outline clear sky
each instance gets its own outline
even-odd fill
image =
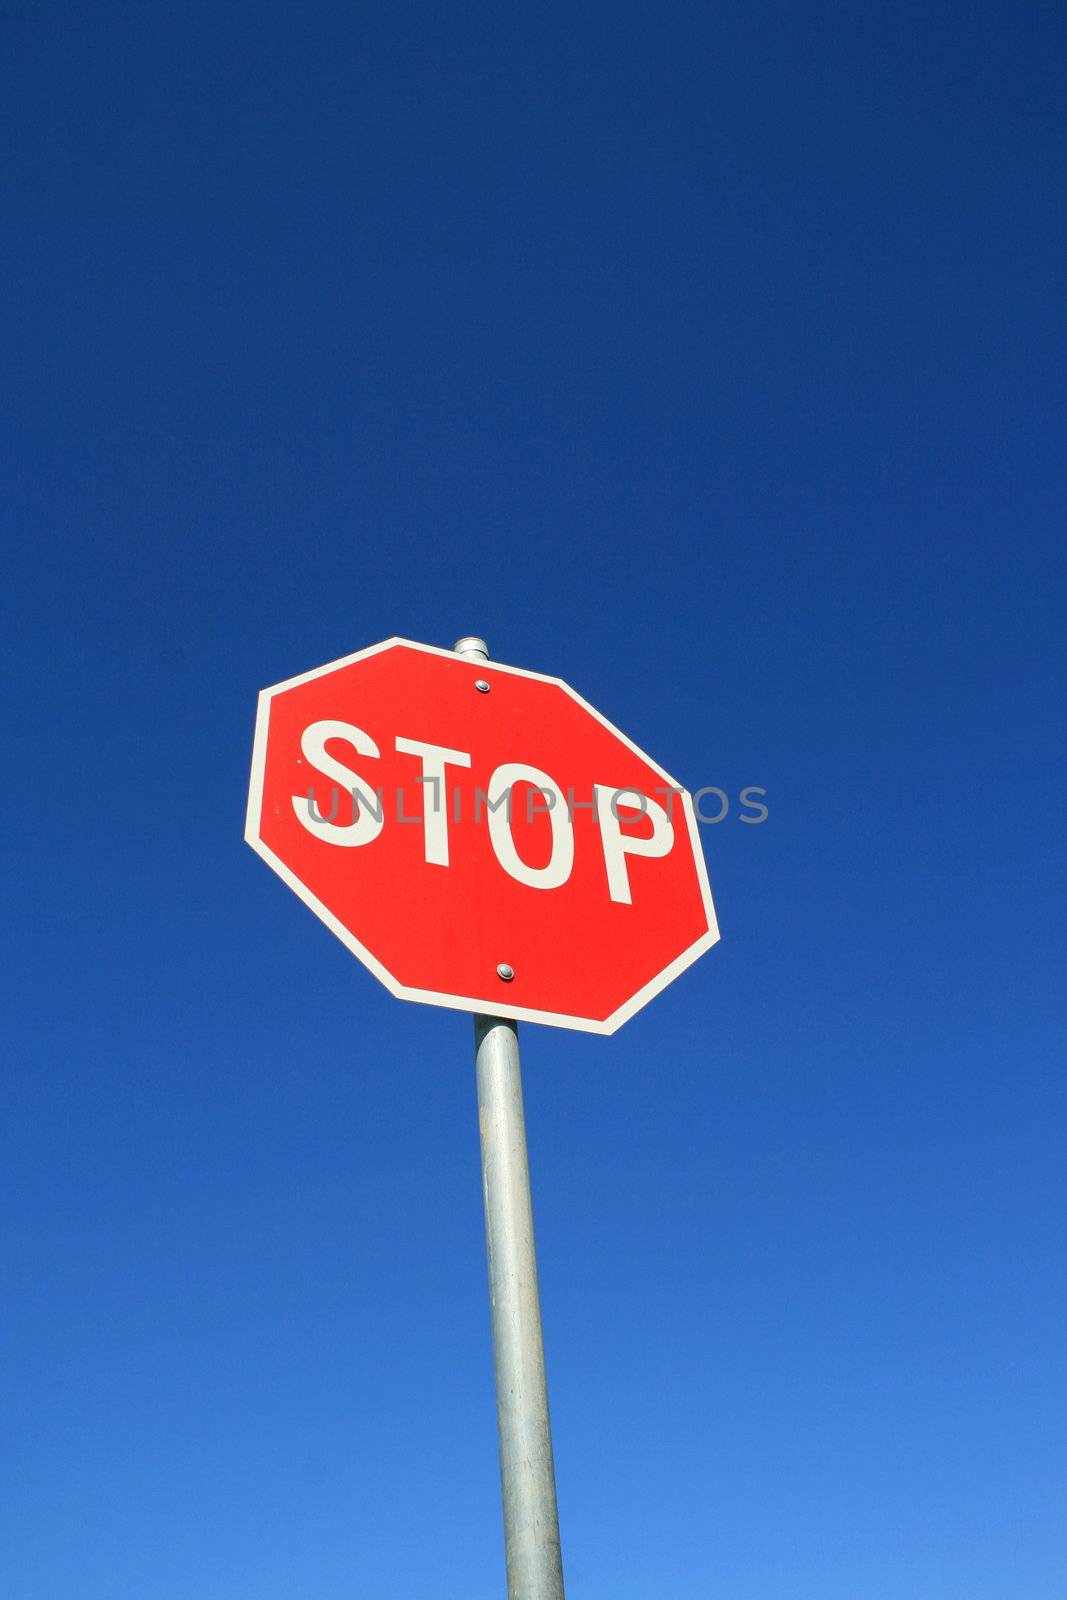
[[[256,690],[398,632],[440,646],[480,631],[500,659],[564,677],[688,786],[766,787],[768,820],[703,828],[723,942],[613,1038],[522,1029],[564,1553],[570,1600],[1062,1600],[1065,1589],[1062,727],[1064,324],[1063,10],[1048,4],[785,5],[94,4],[38,0],[6,14],[4,643],[9,754],[1,1151],[4,1595],[11,1600],[482,1600],[504,1590],[470,1023],[461,1015],[394,1001],[241,841]]]

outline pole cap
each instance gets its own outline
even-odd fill
[[[463,636],[453,647],[454,652],[469,659],[489,660],[488,644],[478,636]]]

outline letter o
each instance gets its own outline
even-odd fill
[[[523,763],[505,763],[495,769],[489,782],[487,797],[487,814],[490,838],[499,863],[516,881],[537,889],[556,889],[568,881],[573,865],[574,845],[572,824],[566,807],[556,804],[547,809],[552,831],[552,845],[550,859],[544,867],[534,868],[525,863],[517,853],[512,832],[511,796],[515,783],[529,783],[560,798],[558,786],[544,771]]]

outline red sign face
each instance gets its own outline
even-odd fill
[[[246,840],[395,995],[414,1001],[610,1034],[718,939],[718,932],[691,799],[667,774],[560,680],[396,638],[262,691],[258,708]]]

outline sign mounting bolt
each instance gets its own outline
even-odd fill
[[[506,963],[499,963],[496,968],[497,974],[500,979],[506,982],[512,981],[515,975],[512,967]]]
[[[484,693],[490,692],[490,686],[489,682],[483,679],[477,679],[474,686],[479,692]]]

